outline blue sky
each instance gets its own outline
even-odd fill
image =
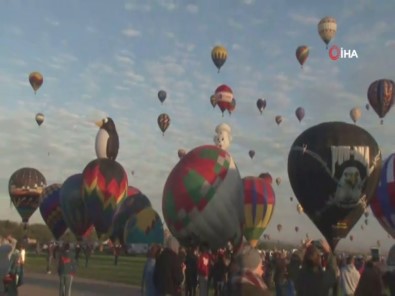
[[[0,214],[4,218],[19,220],[16,211],[10,208],[7,187],[8,177],[17,169],[24,166],[36,167],[46,176],[48,183],[61,182],[71,174],[81,172],[86,164],[95,157],[94,144],[97,129],[92,122],[107,115],[115,119],[121,143],[118,160],[129,172],[134,169],[135,175],[130,177],[130,184],[139,188],[150,197],[156,209],[160,211],[162,191],[167,175],[178,160],[177,153],[178,148],[190,149],[202,144],[211,144],[216,124],[226,122],[232,126],[234,139],[230,150],[243,176],[256,175],[266,171],[283,180],[281,186],[275,186],[277,204],[271,225],[266,232],[274,239],[297,241],[308,232],[312,238],[321,236],[306,216],[296,214],[296,200],[292,204],[289,199],[293,194],[289,184],[286,168],[289,146],[303,130],[320,122],[338,120],[350,122],[349,111],[356,106],[361,107],[363,114],[359,124],[375,137],[386,157],[393,152],[392,129],[395,121],[390,111],[382,127],[375,112],[365,110],[367,88],[372,81],[382,78],[393,79],[395,40],[393,36],[395,2],[383,0],[380,6],[369,0],[323,2],[307,1],[202,0],[198,1],[164,0],[116,1],[95,0],[81,1],[28,1],[16,0],[3,3],[0,12],[0,34],[2,38],[0,65],[0,122],[2,126],[0,132],[2,195]],[[338,31],[333,43],[347,49],[356,49],[359,59],[331,61],[317,32],[317,22],[326,15],[336,17]],[[383,253],[394,243],[371,217],[367,229],[362,233],[359,222],[351,232],[354,236],[353,244],[346,238],[338,247],[367,248],[381,240]],[[236,111],[230,117],[211,107],[209,97],[222,82],[232,87],[237,103]],[[217,43],[228,48],[228,60],[218,75],[209,53]],[[39,70],[44,76],[44,84],[35,97],[28,81],[28,73]],[[310,47],[310,55],[302,71],[295,57],[295,47],[305,44]],[[157,116],[163,112],[169,113],[172,122],[163,138],[157,125]],[[267,107],[262,117],[256,108],[256,100],[261,97],[267,99]],[[300,106],[306,109],[306,117],[300,125],[293,112]],[[33,120],[36,112],[44,112],[46,119],[40,129]],[[168,97],[162,106],[156,97],[159,89],[167,90]],[[282,115],[285,121],[278,127],[273,120],[276,115]],[[253,161],[247,156],[250,149],[257,151]],[[42,222],[38,210],[31,222]],[[283,223],[283,231],[279,234],[274,226]],[[294,226],[300,226],[299,234],[294,233]]]

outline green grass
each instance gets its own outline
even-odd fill
[[[120,256],[118,260],[118,265],[114,266],[114,257],[110,255],[92,255],[89,261],[89,265],[85,269],[85,258],[82,256],[79,261],[79,266],[77,272],[78,277],[82,278],[121,283],[140,286],[142,278],[143,270],[146,259],[145,257],[140,257]],[[40,255],[28,254],[25,265],[26,271],[41,273],[46,273],[46,260],[44,255]],[[57,269],[55,262],[53,262],[51,267],[52,273],[56,273]]]

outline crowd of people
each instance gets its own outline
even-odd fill
[[[326,241],[307,241],[298,249],[291,251],[260,251],[245,244],[238,250],[222,249],[212,253],[205,244],[197,248],[185,249],[180,247],[176,239],[170,237],[163,248],[157,245],[151,246],[144,270],[142,285],[142,294],[149,296],[179,295],[194,296],[208,296],[210,288],[214,290],[214,295],[219,296],[225,295],[234,296],[254,295],[299,296],[351,296],[395,296],[395,269],[384,262],[373,258],[343,254],[337,256],[333,255]]]

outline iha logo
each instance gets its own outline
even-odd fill
[[[332,45],[334,46],[331,46],[328,53],[331,60],[335,61],[341,58],[342,59],[348,59],[357,58],[358,60],[358,55],[356,50],[347,49],[343,49],[343,48],[336,45]]]

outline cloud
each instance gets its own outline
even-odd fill
[[[199,11],[199,7],[197,5],[193,4],[189,4],[186,6],[186,10],[191,13],[194,14],[198,13]]]
[[[320,19],[316,17],[302,14],[293,12],[291,12],[290,14],[289,12],[289,17],[294,21],[300,24],[305,25],[318,25]]]
[[[122,34],[128,37],[137,37],[141,36],[141,32],[132,28],[127,28],[122,31]]]

